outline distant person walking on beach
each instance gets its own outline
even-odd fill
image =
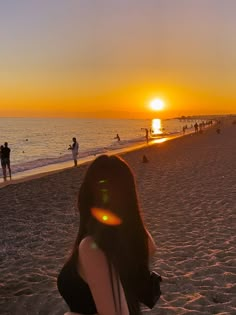
[[[117,139],[119,143],[120,141],[120,137],[118,133],[114,139]]]
[[[146,128],[141,128],[141,130],[145,130],[145,137],[147,144],[149,141],[149,130]]]
[[[77,166],[77,162],[79,147],[79,145],[75,137],[73,137],[72,140],[73,141],[72,145],[68,146],[70,147],[67,149],[72,151],[72,156],[74,161],[74,165],[75,167]]]
[[[1,159],[2,155],[2,150],[4,147],[2,144],[0,147],[0,161],[2,161],[2,157]],[[1,164],[2,164],[2,163],[1,162]]]
[[[8,169],[10,179],[11,177],[10,157],[10,153],[11,149],[8,147],[8,143],[6,142],[5,141],[4,146],[1,146],[1,164],[3,173],[3,177],[5,181],[7,177],[7,167]]]
[[[149,135],[148,130],[149,129],[145,128],[145,137],[148,144],[149,141]]]
[[[195,131],[195,133],[198,133],[198,126],[199,128],[197,121],[194,125]]]
[[[148,144],[149,140],[149,132],[147,128],[145,128],[145,135],[146,141]]]

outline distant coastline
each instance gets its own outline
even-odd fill
[[[200,114],[182,114],[184,115],[178,114],[179,115],[169,113],[164,111],[148,112],[138,112],[120,111],[104,110],[99,111],[87,112],[81,112],[59,113],[58,112],[56,116],[55,113],[43,113],[45,114],[35,113],[36,114],[29,113],[29,115],[26,113],[15,116],[10,114],[2,114],[1,118],[12,118],[10,119],[19,118],[39,118],[39,119],[43,118],[45,119],[49,118],[60,119],[76,119],[74,118],[83,119],[125,119],[136,120],[138,119],[143,120],[150,119],[159,118],[163,120],[167,120],[183,118],[198,119],[211,119],[223,117],[236,117],[236,113]]]

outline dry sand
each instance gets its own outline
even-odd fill
[[[170,141],[136,150],[122,155],[134,171],[145,221],[157,244],[158,249],[153,262],[153,268],[163,276],[162,290],[163,295],[153,310],[144,314],[168,315],[175,314],[222,314],[236,314],[236,225],[235,221],[236,205],[236,128],[230,120],[223,123],[221,135],[216,134],[214,127],[201,134],[187,136]],[[78,215],[76,211],[76,203],[77,193],[88,165],[82,165],[76,169],[72,168],[36,179],[10,185],[0,188],[0,314],[39,315],[61,315],[68,310],[57,290],[56,277],[74,241],[78,226]],[[145,164],[141,162],[144,153],[150,161]]]

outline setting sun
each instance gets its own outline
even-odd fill
[[[156,111],[161,110],[164,108],[164,104],[163,100],[159,99],[155,99],[150,102],[150,107],[151,109]]]

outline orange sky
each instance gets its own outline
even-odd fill
[[[16,1],[0,3],[0,116],[47,116],[72,117],[76,116],[99,117],[131,117],[147,118],[153,115],[147,106],[154,97],[162,98],[167,106],[160,116],[164,118],[179,115],[236,113],[235,83],[236,65],[235,18],[236,2],[231,0],[188,0],[158,0],[140,1],[129,0],[125,1],[105,0],[87,2],[54,0],[46,3],[25,3]]]

